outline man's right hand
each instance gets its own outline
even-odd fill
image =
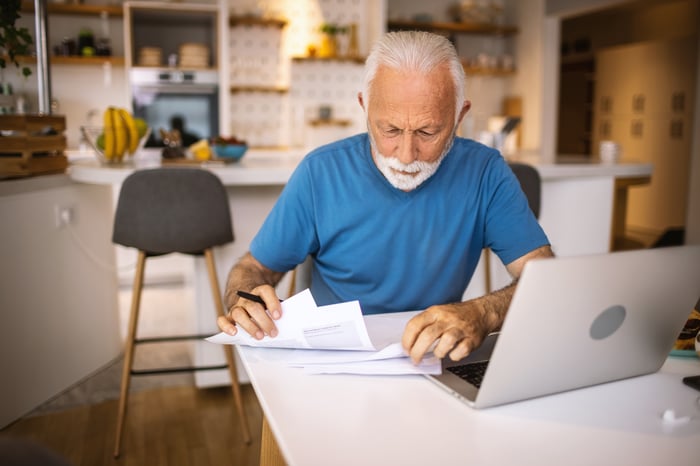
[[[225,315],[217,318],[217,324],[222,331],[230,335],[236,335],[238,325],[256,339],[260,340],[266,335],[272,337],[276,337],[278,333],[274,321],[280,318],[282,313],[280,301],[276,294],[274,287],[267,285],[261,285],[251,290],[245,290],[260,297],[265,301],[265,305],[242,297],[238,299]]]
[[[230,335],[236,335],[238,325],[255,338],[259,340],[266,336],[275,337],[278,332],[274,322],[282,316],[280,301],[276,294],[274,286],[282,279],[284,273],[271,270],[263,265],[248,252],[234,266],[229,273],[224,297],[225,305],[227,309],[225,315],[217,318],[217,325],[224,332]],[[241,297],[236,293],[240,290],[257,295],[264,301],[265,305]]]

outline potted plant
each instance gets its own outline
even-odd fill
[[[30,75],[31,71],[29,67],[25,66],[20,67],[18,56],[30,55],[33,43],[33,39],[28,29],[24,27],[17,27],[16,22],[20,16],[21,0],[4,0],[0,6],[0,69],[6,68],[8,61],[15,64],[16,67],[21,69],[22,75],[26,77]]]
[[[346,28],[333,23],[323,23],[320,28],[320,32],[322,33],[321,43],[318,56],[326,58],[332,58],[337,56],[338,52],[337,36],[346,32]]]

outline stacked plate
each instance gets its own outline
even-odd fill
[[[139,49],[138,60],[138,66],[160,66],[162,59],[162,49],[158,47],[143,47]]]
[[[209,47],[203,44],[191,43],[183,43],[179,49],[179,53],[180,67],[189,68],[205,68],[209,66]]]

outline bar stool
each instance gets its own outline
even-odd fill
[[[133,370],[134,346],[141,343],[155,343],[179,340],[201,339],[209,335],[166,336],[155,338],[137,339],[137,330],[146,258],[174,253],[204,256],[206,263],[217,315],[224,315],[224,309],[214,261],[213,248],[233,241],[232,222],[226,190],[219,179],[210,172],[196,168],[167,167],[134,171],[122,184],[115,215],[112,242],[125,246],[137,248],[138,254],[122,375],[114,454],[118,458],[125,423],[131,375],[156,375],[228,368],[235,404],[238,411],[245,443],[250,445],[251,439],[247,418],[244,411],[233,351],[231,345],[223,345],[226,359],[226,365],[164,368],[156,368],[145,370]]]
[[[518,180],[523,191],[528,201],[529,206],[533,213],[535,218],[539,219],[541,200],[541,178],[537,169],[533,166],[528,164],[517,162],[509,162],[508,164]],[[492,292],[490,258],[491,254],[490,249],[484,249],[484,269],[486,293]]]

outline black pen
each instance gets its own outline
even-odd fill
[[[237,295],[248,300],[256,302],[264,306],[267,304],[264,301],[260,296],[240,290],[237,290]],[[280,300],[281,303],[284,300]]]

